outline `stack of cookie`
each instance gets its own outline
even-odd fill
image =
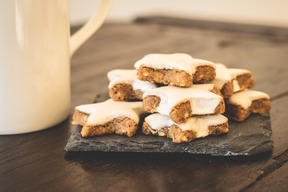
[[[145,135],[153,134],[170,138],[176,143],[189,142],[196,138],[203,137],[214,134],[220,134],[228,132],[228,119],[222,115],[225,111],[226,116],[235,120],[241,121],[248,117],[251,113],[267,113],[270,108],[269,96],[261,92],[245,90],[254,86],[254,82],[252,73],[246,70],[238,69],[227,69],[223,64],[215,64],[209,61],[193,58],[189,55],[181,53],[176,54],[149,54],[135,63],[136,70],[113,70],[108,73],[110,99],[102,103],[83,105],[76,107],[73,117],[73,123],[78,124],[83,126],[81,133],[83,137],[99,135],[109,133],[124,134],[130,137],[136,133],[138,126],[140,115],[146,112],[153,113],[146,117],[143,124],[142,131]],[[226,103],[226,113],[225,110],[225,101]]]
[[[269,96],[263,92],[252,90],[247,90],[254,87],[254,81],[252,73],[250,71],[243,69],[228,69],[225,65],[221,64],[216,64],[216,78],[211,83],[215,84],[216,87],[220,89],[222,94],[225,99],[226,107],[225,116],[236,121],[243,121],[252,113],[257,113],[261,114],[268,113],[271,107],[271,104]]]

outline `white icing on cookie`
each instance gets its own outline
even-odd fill
[[[144,112],[142,104],[142,102],[125,102],[115,101],[111,99],[109,99],[104,102],[100,103],[90,104],[77,106],[76,109],[77,110],[84,113],[89,114],[89,119],[88,117],[87,125],[95,126],[96,125],[101,125],[106,123],[112,120],[117,117],[121,116],[125,116],[130,118],[136,122],[137,124],[139,121],[139,115],[143,113]]]
[[[109,88],[112,88],[114,85],[122,83],[129,84],[131,84],[133,88],[133,90],[140,90],[143,92],[145,92],[149,90],[157,87],[156,84],[146,81],[141,81],[137,79],[137,70],[129,70],[121,69],[117,69],[109,72],[108,72],[107,76],[110,83],[109,84]]]
[[[172,109],[175,105],[184,101],[188,101],[189,99],[191,106],[192,114],[195,115],[214,114],[216,108],[223,99],[222,97],[209,91],[197,88],[193,88],[193,86],[188,88],[184,88],[168,86],[163,86],[165,87],[161,87],[153,89],[144,93],[143,98],[147,96],[152,95],[160,97],[161,100],[159,105],[156,110],[158,112],[163,115],[169,115]]]
[[[162,115],[157,113],[153,114],[152,114],[145,118],[145,122],[153,129],[156,130],[160,130],[161,128],[168,127],[172,126],[174,124],[178,125],[183,131],[191,130],[195,132],[197,138],[202,137],[208,136],[209,134],[209,127],[211,126],[215,126],[223,124],[228,122],[228,119],[224,116],[219,114],[206,116],[197,116],[189,117],[185,123],[180,124],[180,125],[175,123],[171,120],[169,116]]]
[[[216,66],[216,76],[215,78],[211,83],[215,84],[216,87],[221,90],[225,83],[229,82],[230,80],[231,82],[231,78],[230,73],[227,72],[227,69],[225,65],[221,64],[215,64]]]
[[[134,70],[117,69],[108,72],[107,75],[109,82],[109,88],[113,87],[116,84],[122,83],[131,84],[131,86],[136,79],[137,81],[137,72],[138,71]]]
[[[270,99],[269,95],[268,95],[265,93],[260,91],[250,90],[245,90],[233,94],[229,99],[228,97],[227,103],[230,104],[239,105],[243,107],[244,109],[248,109],[251,105],[253,101],[260,99]]]
[[[206,60],[196,59],[192,58],[190,55],[183,53],[177,53],[173,54],[149,54],[145,56],[141,59],[136,62],[134,66],[137,69],[139,69],[141,65],[148,67],[159,69],[176,69],[185,71],[189,74],[191,75],[195,73],[196,71],[196,67],[199,66],[203,65],[207,65],[211,66],[215,68],[215,64],[211,62]]]
[[[213,84],[194,84],[190,87],[204,90],[211,91],[215,88],[215,85]]]
[[[160,130],[160,129],[165,127],[169,127],[174,124],[177,124],[175,123],[171,120],[169,116],[158,114],[160,113],[155,113],[153,114],[152,114],[146,117],[145,120],[146,123],[149,124],[150,127],[155,130]]]
[[[137,79],[137,80],[134,81],[132,87],[133,85],[133,89],[136,90],[141,90],[144,94],[145,92],[157,87],[157,85],[153,83],[146,81],[142,81]]]
[[[240,86],[237,80],[235,79],[232,80],[233,86],[233,93],[237,92],[241,90]]]
[[[216,77],[211,83],[215,84],[216,87],[221,90],[226,83],[231,82],[233,83],[233,92],[236,92],[240,90],[240,87],[238,81],[236,80],[237,76],[242,75],[246,73],[251,73],[250,71],[243,69],[232,68],[228,68],[223,64],[217,63],[219,64],[215,64],[216,66]]]

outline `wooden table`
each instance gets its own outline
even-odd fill
[[[35,133],[11,136],[0,136],[0,191],[10,192],[15,191],[147,191],[276,191],[288,191],[288,93],[288,29],[209,22],[205,22],[157,17],[138,19],[136,23],[128,24],[105,24],[72,58],[71,76],[72,86],[72,104],[71,113],[76,105],[92,102],[96,94],[107,91],[107,82],[106,73],[110,70],[117,68],[132,68],[135,61],[149,53],[159,52],[163,53],[186,52],[196,57],[223,63],[231,67],[247,68],[253,72],[256,83],[255,89],[266,92],[271,96],[272,104],[271,112],[273,135],[275,147],[272,154],[264,154],[251,157],[240,157],[229,158],[181,154],[151,154],[129,153],[83,153],[67,156],[63,149],[75,127],[70,125],[70,119],[52,128]]]

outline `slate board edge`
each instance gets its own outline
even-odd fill
[[[250,156],[256,154],[270,152],[273,150],[274,144],[272,139],[272,135],[270,119],[269,114],[261,115],[261,118],[264,117],[270,122],[264,126],[260,127],[268,131],[266,136],[267,142],[258,145],[248,152],[242,151],[234,151],[226,147],[218,148],[213,148],[221,151],[221,153],[207,152],[206,148],[202,148],[203,151],[198,152],[194,150],[189,150],[189,147],[193,146],[193,141],[189,143],[175,144],[172,145],[179,146],[183,146],[175,150],[171,150],[164,149],[166,150],[161,150],[154,148],[144,149],[138,150],[126,148],[117,148],[106,143],[101,143],[106,146],[101,148],[96,146],[92,147],[86,147],[90,144],[85,139],[80,136],[81,126],[77,126],[69,139],[65,148],[65,151],[70,152],[81,152],[85,151],[90,152],[94,151],[95,152],[133,152],[138,153],[136,152],[151,153],[172,153],[170,152],[177,153],[183,153],[207,155],[216,156]],[[139,142],[133,139],[133,137],[129,138],[127,136],[127,140],[134,142]],[[144,137],[156,137],[158,136],[146,136]],[[221,144],[221,140],[215,144]],[[168,144],[169,143],[170,139],[167,139]],[[120,137],[125,137],[124,135]],[[260,145],[260,149],[258,149],[259,147]],[[201,149],[201,144],[200,147]]]

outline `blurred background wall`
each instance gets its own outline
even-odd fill
[[[114,4],[107,20],[113,22],[129,22],[138,16],[161,15],[168,16],[172,16],[184,18],[211,20],[244,23],[275,26],[281,26],[288,27],[288,0],[114,0]],[[86,21],[97,8],[97,6],[100,0],[70,0],[71,11],[70,15],[72,25],[79,25]]]

